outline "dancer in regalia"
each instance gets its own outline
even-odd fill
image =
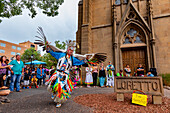
[[[56,67],[56,71],[48,81],[47,79],[46,85],[48,85],[47,90],[51,92],[52,92],[52,98],[56,104],[56,107],[61,107],[61,104],[65,102],[69,97],[70,99],[70,95],[74,87],[73,88],[74,83],[71,80],[69,74],[69,72],[72,67],[72,66],[87,65],[98,64],[101,62],[105,61],[106,57],[106,54],[102,53],[90,54],[81,55],[77,54],[73,54],[75,49],[77,45],[75,41],[71,41],[71,40],[66,42],[67,46],[67,50],[65,51],[51,45],[50,44],[47,40],[45,36],[41,27],[38,28],[38,34],[41,36],[35,36],[40,39],[38,40],[36,40],[35,44],[37,44],[41,46],[43,46],[43,50],[45,50],[58,60],[58,63]]]
[[[106,69],[107,71],[107,81],[106,86],[113,87],[114,85],[114,72],[115,68],[114,67],[109,60],[109,64]]]

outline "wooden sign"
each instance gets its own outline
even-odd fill
[[[135,93],[133,93],[132,96],[132,103],[144,106],[148,105],[147,104],[147,95]]]

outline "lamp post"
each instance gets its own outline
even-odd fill
[[[32,66],[33,54],[31,56],[31,69],[32,71]]]

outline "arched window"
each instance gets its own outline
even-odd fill
[[[140,35],[143,34],[140,30],[136,30],[136,28],[132,27],[130,29],[129,27],[126,31],[125,29],[125,32],[123,40],[123,44],[128,44],[141,43],[145,43],[145,39],[144,36]]]

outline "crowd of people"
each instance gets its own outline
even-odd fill
[[[16,59],[11,61],[10,64],[8,59],[6,59],[6,56],[1,56],[0,59],[0,104],[1,102],[5,102],[7,103],[11,101],[6,97],[15,90],[17,92],[21,92],[21,88],[26,89],[31,89],[34,85],[36,89],[37,88],[42,85],[45,84],[46,75],[51,75],[53,74],[55,70],[53,66],[52,66],[50,70],[47,69],[43,67],[44,66],[40,64],[38,67],[32,67],[34,66],[29,67],[29,66],[24,67],[24,63],[21,61],[20,56],[21,55],[16,55]]]
[[[99,74],[99,84],[101,88],[102,86],[102,88],[106,86],[107,87],[113,87],[114,85],[114,76],[121,77],[128,77],[132,76],[141,77],[147,76],[148,77],[154,77],[154,74],[151,73],[151,71],[147,71],[149,72],[145,75],[144,74],[144,68],[140,63],[138,66],[136,71],[134,72],[136,73],[131,73],[131,69],[129,65],[127,64],[125,68],[123,69],[125,70],[119,70],[119,72],[118,73],[114,73],[115,69],[113,65],[112,65],[110,61],[109,61],[108,65],[105,67],[102,62],[101,65],[98,67],[97,65],[91,66],[86,67],[86,75],[85,84],[87,84],[87,88],[88,86],[89,88],[92,83],[95,88],[97,84],[97,79]],[[106,81],[106,85],[104,85],[105,83],[105,79]]]

